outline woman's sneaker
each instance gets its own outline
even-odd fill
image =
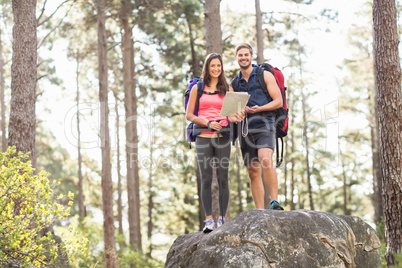
[[[226,223],[224,222],[226,222],[224,218],[219,217],[217,224],[217,226],[218,228],[224,224]]]
[[[204,233],[208,233],[214,230],[215,228],[215,224],[213,219],[206,219],[204,222],[206,223],[204,229],[203,227],[203,231]]]
[[[269,209],[276,210],[284,210],[282,206],[281,207],[280,203],[275,200],[273,200],[270,202],[270,206]]]

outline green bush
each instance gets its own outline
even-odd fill
[[[57,259],[65,246],[63,243],[56,243],[55,238],[51,232],[53,224],[58,221],[69,216],[70,209],[72,202],[70,201],[67,208],[51,200],[52,190],[50,186],[47,173],[43,170],[36,175],[28,158],[28,154],[17,153],[15,147],[9,147],[6,153],[0,153],[0,266],[3,267],[11,263],[26,267],[43,267],[52,263]],[[73,195],[69,193],[69,198],[72,199]],[[61,194],[58,199],[64,198]],[[83,247],[79,243],[77,247]]]

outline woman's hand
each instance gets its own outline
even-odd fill
[[[239,122],[244,120],[245,116],[245,112],[243,111],[238,111],[234,116],[228,117],[229,121],[233,123]]]
[[[211,120],[208,124],[208,127],[213,130],[217,130],[217,131],[221,129],[222,129],[222,125],[220,123],[212,121]]]

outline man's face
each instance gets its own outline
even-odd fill
[[[251,64],[252,59],[252,55],[249,49],[245,48],[239,49],[236,55],[236,58],[240,67],[240,68],[245,69],[249,68]]]

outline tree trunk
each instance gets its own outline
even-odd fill
[[[104,221],[104,245],[105,267],[116,267],[117,263],[115,248],[114,226],[113,205],[113,190],[111,177],[110,144],[108,118],[109,111],[108,108],[108,90],[107,43],[105,21],[105,0],[97,0],[98,36],[98,57],[99,79],[100,121],[100,133],[102,162],[102,202]]]
[[[5,152],[7,149],[6,128],[6,121],[5,112],[6,108],[5,103],[5,91],[4,70],[4,65],[5,65],[3,56],[2,41],[1,36],[2,32],[0,26],[0,102],[1,108],[0,106],[1,112],[1,119],[0,117],[1,123],[1,129],[2,137],[1,135],[2,152]]]
[[[127,171],[127,183],[128,205],[129,235],[131,248],[142,251],[140,220],[139,178],[138,161],[138,145],[137,122],[137,97],[135,93],[136,83],[135,74],[133,38],[132,33],[132,27],[129,23],[129,19],[131,15],[130,1],[126,0],[122,0],[122,5],[120,17],[123,29],[123,40],[122,44],[123,58],[123,80],[125,97],[124,97],[126,117],[126,139]]]
[[[114,90],[115,103],[116,125],[116,136],[117,158],[117,170],[118,186],[117,184],[118,196],[117,203],[118,211],[117,216],[119,225],[118,228],[118,232],[121,237],[120,236],[119,243],[120,249],[124,248],[125,246],[123,228],[123,217],[122,196],[122,178],[121,174],[120,145],[120,128],[119,107],[119,102],[117,89],[115,92]]]
[[[310,205],[310,209],[314,211],[314,206],[312,194],[311,178],[309,162],[309,143],[307,135],[307,122],[306,116],[307,118],[306,111],[306,100],[303,88],[303,84],[302,83],[301,90],[302,111],[303,115],[303,139],[305,148],[306,156],[306,165],[307,179],[308,193]],[[301,57],[299,52],[298,57],[299,55],[299,68],[301,81],[303,81],[302,70],[303,70],[302,65]]]
[[[375,85],[370,95],[370,98],[374,104],[374,108],[371,112],[372,122],[370,126],[371,132],[371,139],[373,171],[373,192],[372,201],[374,209],[375,214],[374,216],[374,220],[377,225],[381,222],[384,215],[383,207],[382,206],[383,202],[382,197],[382,172],[380,164],[380,157],[379,150],[380,152],[379,135],[379,131],[378,126],[379,126],[377,110],[378,110],[376,101],[377,97],[376,90],[375,90],[377,82],[375,80]]]
[[[386,259],[388,265],[396,265],[397,262],[392,254],[394,252],[401,253],[402,243],[402,131],[402,107],[401,84],[401,75],[400,60],[398,48],[399,42],[395,1],[391,0],[384,0],[382,1],[374,0],[373,7],[374,43],[375,69],[375,76],[377,84],[377,104],[379,124],[380,150],[380,160],[383,176],[383,205],[386,229],[386,238],[387,246]]]
[[[16,146],[16,150],[25,153],[30,152],[29,160],[34,168],[36,167],[35,137],[36,119],[35,111],[36,93],[37,67],[37,39],[36,0],[12,0],[12,6],[14,19],[13,36],[13,50],[11,72],[12,79],[11,82],[11,96],[8,143],[9,146]]]
[[[347,207],[348,200],[347,189],[348,186],[347,181],[347,177],[345,169],[345,166],[343,160],[341,159],[342,172],[343,188],[343,210],[344,215],[349,215]]]
[[[80,70],[79,66],[80,62],[80,56],[79,51],[77,51],[76,58],[76,105],[77,109],[76,113],[77,127],[77,141],[78,163],[78,208],[79,220],[81,224],[85,216],[85,215],[83,188],[82,164],[81,146],[80,137],[81,137],[80,126],[80,113],[79,104],[80,100],[79,89],[79,76]]]
[[[291,137],[291,145],[292,143],[291,149],[292,153],[291,164],[291,178],[290,197],[290,210],[295,210],[294,194],[295,188],[295,158],[294,160],[295,145],[294,136],[292,132]],[[293,121],[292,119],[291,123]]]
[[[295,157],[294,157],[296,149],[295,148],[295,141],[294,132],[290,131],[291,151],[291,161],[290,159],[291,164],[291,168],[290,172],[291,174],[290,199],[290,210],[295,210],[295,203],[294,199],[295,189]],[[293,92],[290,99],[289,119],[290,117],[290,126],[294,126],[294,119],[295,115],[294,111],[295,105],[295,95]]]
[[[220,0],[205,0],[204,8],[205,12],[205,21],[206,33],[205,31],[206,50],[207,54],[212,53],[217,53],[222,54],[223,49],[222,36],[221,26],[220,9]]]
[[[255,0],[256,18],[256,29],[257,49],[257,62],[258,64],[262,64],[264,61],[264,57],[263,53],[264,49],[263,42],[263,38],[262,19],[262,15],[260,5],[260,0]]]
[[[154,195],[153,188],[153,149],[154,140],[153,137],[150,143],[150,158],[151,160],[149,168],[148,189],[148,195],[149,193],[148,200],[148,217],[147,236],[149,244],[149,249],[147,255],[150,258],[152,258],[152,254],[153,246],[152,242],[153,224],[153,217],[152,213],[154,206],[153,197]],[[187,161],[184,162],[187,163]]]
[[[198,63],[198,61],[195,49],[195,42],[194,40],[192,27],[189,19],[188,18],[188,14],[186,14],[187,22],[189,30],[190,47],[191,51],[191,68],[193,76],[193,77],[202,75],[201,74],[201,69]],[[205,212],[202,204],[201,195],[201,181],[199,167],[197,162],[197,158],[195,156],[194,160],[194,164],[196,171],[197,185],[198,205],[198,212],[199,228],[200,232],[203,229],[204,225]],[[184,141],[186,138],[185,133],[183,133]]]
[[[205,38],[206,44],[206,54],[217,53],[222,54],[223,49],[222,34],[221,28],[220,9],[220,0],[206,0],[204,6],[205,14],[205,22],[206,34]],[[212,186],[212,215],[215,221],[217,221],[219,214],[219,189],[216,172],[216,170],[214,167]],[[228,208],[229,211],[229,205]]]
[[[193,32],[191,24],[189,20],[187,20],[189,31],[190,46],[191,52],[191,68],[193,76],[200,76],[201,74],[201,69],[198,63],[198,61],[195,49],[195,43],[193,35]]]
[[[306,114],[306,110],[305,105],[306,107],[306,101],[304,97],[303,89],[301,90],[303,113],[303,139],[305,147],[306,157],[306,161],[305,166],[306,164],[307,179],[308,193],[310,205],[310,209],[314,211],[314,205],[312,195],[312,191],[311,178],[309,162],[309,144],[307,134],[307,129]]]

